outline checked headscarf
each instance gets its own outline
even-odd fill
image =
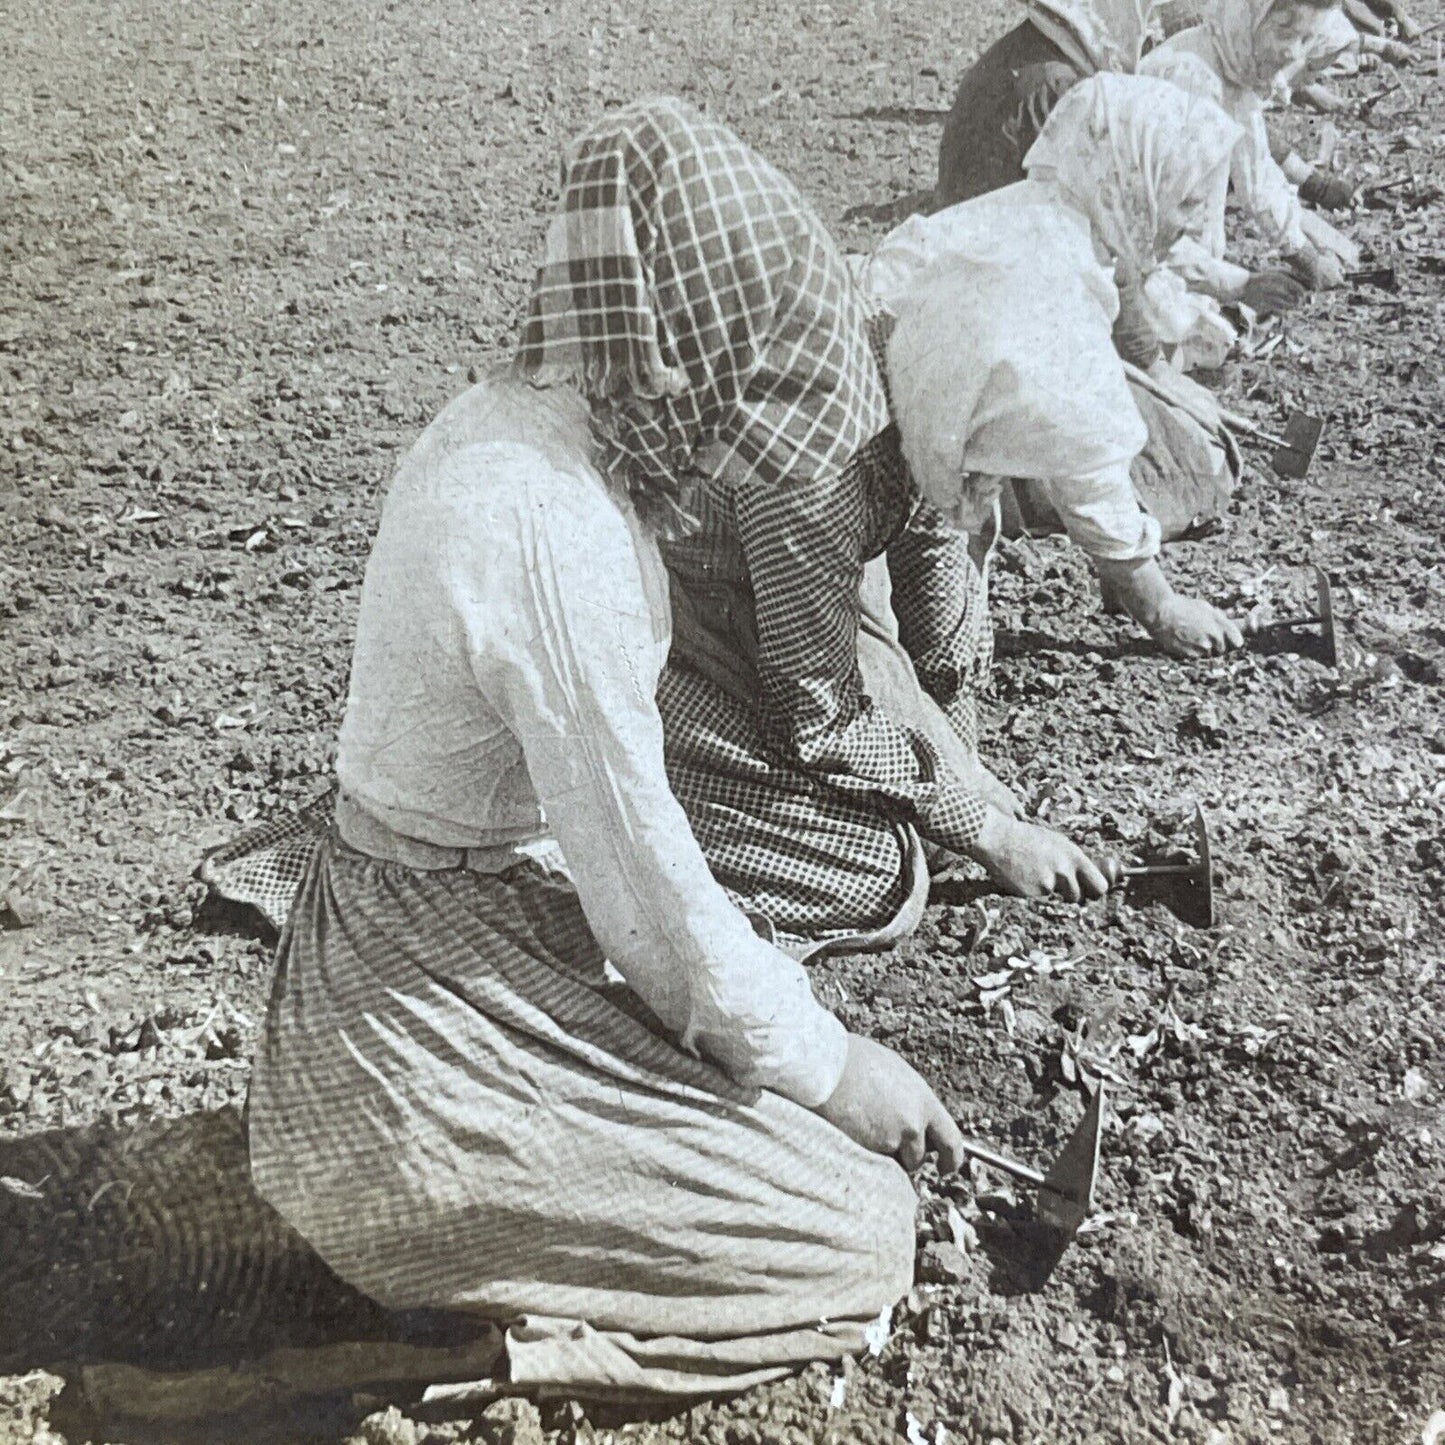
[[[881,375],[868,343],[864,303],[831,237],[792,183],[723,126],[675,98],[641,101],[610,114],[575,141],[565,157],[561,204],[552,219],[516,359],[521,371],[538,384],[576,383],[594,403],[594,421],[609,469],[626,477],[639,499],[660,493],[677,504],[698,481],[697,452],[710,443],[710,475],[735,457],[768,482],[812,480],[841,470],[857,450],[885,429],[889,420]]]

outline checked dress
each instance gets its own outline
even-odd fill
[[[573,147],[517,361],[537,381],[571,380],[593,399],[594,427],[611,473],[628,477],[641,510],[666,505],[673,521],[664,548],[672,591],[675,642],[658,694],[667,735],[669,776],[715,874],[743,907],[790,941],[895,931],[900,912],[916,904],[918,835],[956,848],[974,841],[984,810],[953,764],[974,745],[973,698],[987,667],[990,634],[982,584],[962,538],[915,498],[891,419],[879,356],[887,318],[872,315],[827,231],[793,185],[727,129],[677,101],[648,101],[614,112]],[[861,592],[867,563],[892,571],[893,604],[864,622]],[[870,669],[891,678],[886,707],[866,684]]]

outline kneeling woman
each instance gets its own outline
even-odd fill
[[[1231,162],[1230,185],[1234,198],[1302,280],[1316,290],[1338,285],[1345,279],[1341,255],[1354,255],[1353,245],[1325,221],[1302,207],[1300,194],[1273,157],[1265,120],[1265,105],[1275,94],[1286,93],[1321,48],[1327,49],[1340,15],[1334,0],[1216,0],[1201,23],[1174,34],[1140,62],[1140,74],[1162,78],[1219,103],[1244,131]],[[1203,242],[1187,244],[1176,252],[1175,267],[1191,286],[1224,301],[1251,301],[1248,269],[1225,261],[1226,242],[1223,210],[1215,210]]]
[[[915,216],[887,236],[866,264],[863,283],[898,319],[886,363],[904,453],[923,496],[956,520],[980,548],[994,536],[1003,484],[1010,479],[1040,485],[1071,536],[1089,555],[1104,585],[1167,651],[1186,656],[1223,652],[1243,645],[1237,625],[1210,604],[1174,593],[1159,564],[1160,523],[1141,509],[1131,471],[1149,437],[1112,335],[1119,312],[1118,267],[1144,276],[1217,199],[1239,130],[1216,105],[1157,80],[1107,74],[1078,83],[1061,98],[1028,158],[1028,180],[927,217]]]
[[[914,1198],[906,1173],[931,1148],[956,1167],[959,1134],[928,1086],[893,1052],[851,1035],[815,1000],[803,969],[757,936],[713,879],[667,782],[655,690],[670,641],[667,583],[648,518],[667,509],[667,497],[622,495],[593,463],[588,403],[570,387],[539,389],[510,371],[496,374],[449,405],[417,442],[391,487],[367,570],[337,765],[341,792],[335,828],[316,853],[291,910],[249,1098],[251,1164],[257,1187],[343,1278],[390,1308],[465,1311],[503,1324],[512,1382],[580,1393],[715,1393],[860,1347],[864,1325],[911,1285]]]

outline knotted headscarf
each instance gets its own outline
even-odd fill
[[[1031,22],[1059,46],[1083,76],[1106,71],[1132,73],[1138,64],[1158,0],[1026,0],[1026,8]]]
[[[1301,68],[1301,74],[1311,76],[1320,74],[1349,53],[1358,49],[1361,41],[1360,33],[1341,9],[1331,8],[1323,17],[1309,44],[1308,53]]]
[[[1213,101],[1157,78],[1100,74],[1075,86],[1061,98],[1024,162],[1030,181],[1051,182],[1062,199],[1088,218],[1095,238],[1111,258],[1146,276],[1183,229],[1196,233],[1199,218],[1224,205],[1230,157],[1243,132]]]
[[[727,129],[675,98],[638,102],[608,115],[576,141],[565,158],[561,202],[549,228],[517,356],[519,369],[539,384],[572,381],[593,401],[594,422],[609,470],[626,478],[637,498],[682,500],[696,481],[699,450],[712,442],[710,473],[735,458],[769,481],[809,480],[842,468],[859,448],[887,427],[889,419],[881,376],[868,343],[864,304],[830,235],[791,183]]]
[[[1203,24],[1213,44],[1222,77],[1231,84],[1266,98],[1283,85],[1309,60],[1313,44],[1309,38],[1302,38],[1292,62],[1281,66],[1279,55],[1270,56],[1259,45],[1261,28],[1276,8],[1293,0],[1214,0],[1205,13]],[[1319,9],[1321,27],[1327,23],[1328,11]]]

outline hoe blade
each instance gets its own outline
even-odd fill
[[[1071,1239],[1092,1210],[1098,1172],[1104,1098],[1104,1088],[1100,1085],[1079,1124],[1047,1172],[1038,1197],[1038,1218],[1057,1230],[1067,1239]]]
[[[1321,630],[1321,638],[1323,659],[1331,668],[1338,667],[1338,648],[1331,583],[1325,571],[1317,565],[1314,569],[1317,594],[1317,608]]]
[[[1276,474],[1282,477],[1297,479],[1307,475],[1320,440],[1324,424],[1323,419],[1298,410],[1290,414],[1280,446],[1276,449],[1271,458],[1271,465]]]

